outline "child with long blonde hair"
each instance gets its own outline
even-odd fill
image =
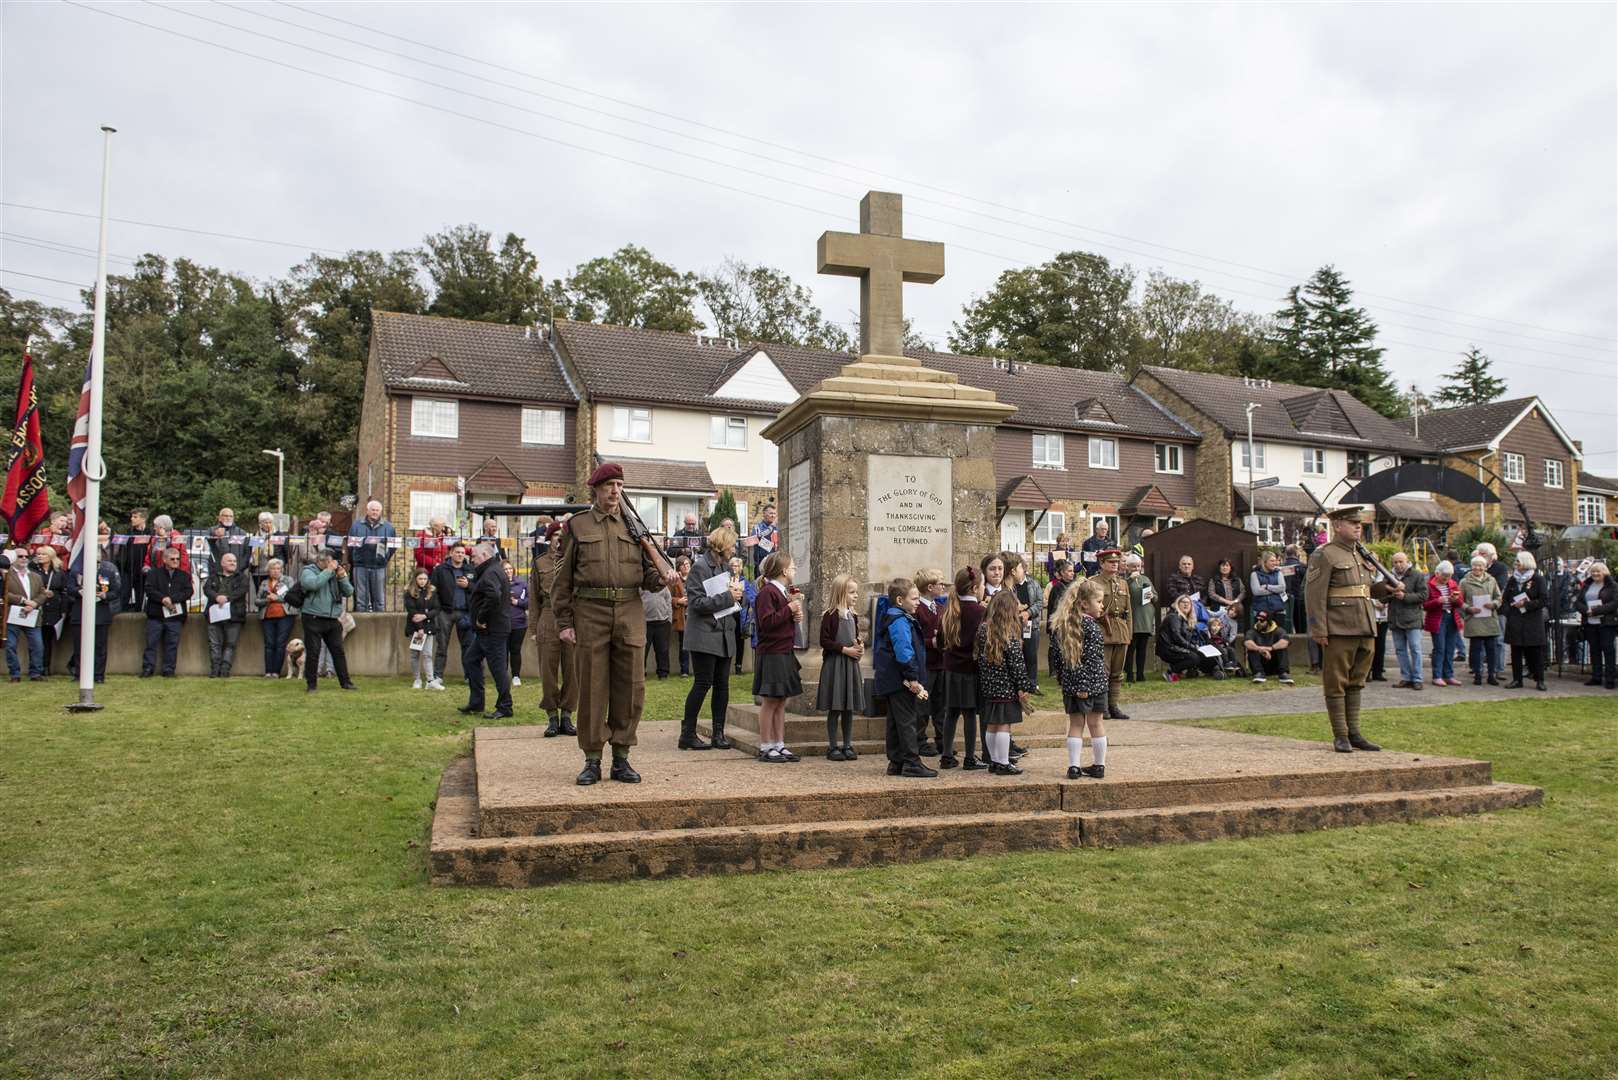
[[[983,625],[979,631],[975,649],[983,707],[985,739],[990,757],[989,772],[998,775],[1016,775],[1024,771],[1010,760],[1011,728],[1022,719],[1022,707],[1033,687],[1023,658],[1021,631],[1023,618],[1015,592],[1001,590],[989,601]]]
[[[852,745],[852,717],[865,708],[864,683],[860,668],[863,647],[858,628],[859,583],[850,575],[844,574],[833,578],[827,593],[828,605],[822,616],[819,639],[823,652],[823,663],[818,685],[816,708],[826,713],[828,747],[825,758],[832,761],[852,761],[858,756]]]
[[[1067,747],[1069,763],[1067,779],[1104,778],[1107,741],[1104,724],[1108,708],[1108,674],[1106,666],[1104,634],[1099,619],[1104,607],[1104,590],[1098,579],[1090,578],[1065,591],[1053,622],[1049,657],[1052,671],[1058,676],[1068,720]],[[1083,738],[1087,727],[1091,738],[1093,766],[1081,768]]]

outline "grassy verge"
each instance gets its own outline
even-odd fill
[[[0,1072],[22,1075],[123,1076],[977,1076],[981,1075],[1588,1076],[1610,1073],[1618,1048],[1612,1005],[1618,758],[1610,700],[1410,708],[1367,714],[1367,732],[1398,748],[1492,758],[1498,778],[1545,786],[1544,808],[1468,818],[1189,846],[1010,856],[885,868],[495,892],[427,887],[423,846],[436,777],[469,736],[450,719],[458,699],[376,682],[359,694],[315,694],[261,680],[153,682],[113,679],[103,714],[66,717],[66,683],[6,689],[0,770]],[[1318,717],[1253,717],[1219,726],[1318,738]],[[686,683],[650,686],[651,715],[670,717]]]

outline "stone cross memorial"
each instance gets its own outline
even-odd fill
[[[860,233],[825,232],[818,242],[818,262],[821,272],[861,278],[861,356],[788,406],[763,433],[781,448],[779,482],[786,548],[798,563],[797,581],[808,595],[807,612],[818,613],[825,605],[824,589],[836,574],[853,574],[870,598],[891,580],[930,566],[945,574],[997,548],[995,480],[992,453],[995,428],[1015,410],[988,391],[961,384],[954,374],[925,367],[920,360],[903,356],[903,283],[933,283],[945,273],[943,244],[903,237],[901,195],[871,191],[861,200]],[[813,648],[804,659],[812,671],[820,653]]]

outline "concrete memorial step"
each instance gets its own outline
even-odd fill
[[[1068,781],[1063,750],[1032,748],[1018,777],[950,770],[931,780],[888,777],[881,753],[843,764],[810,757],[797,764],[761,764],[742,752],[677,752],[675,723],[643,723],[633,759],[644,783],[577,787],[572,781],[582,761],[574,740],[542,738],[538,727],[479,728],[472,755],[454,761],[442,779],[433,825],[430,863],[433,882],[513,886],[744,871],[852,866],[1020,851],[1218,839],[1479,812],[1536,804],[1543,794],[1535,788],[1493,782],[1489,762],[1396,753],[1337,755],[1325,744],[1163,724],[1131,723],[1110,738],[1107,779]]]
[[[1068,726],[1066,715],[1058,711],[1042,710],[1024,717],[1014,732],[1017,742],[1026,747],[1064,745]],[[796,714],[789,710],[785,718],[785,740],[789,749],[798,754],[822,754],[826,748],[826,724],[824,716]],[[731,704],[726,711],[726,734],[743,752],[756,753],[758,746],[757,728],[760,706],[753,704]],[[855,715],[851,727],[852,742],[858,752],[885,752],[886,718]],[[705,739],[712,736],[712,719],[699,719],[698,731]],[[964,736],[957,734],[958,743]]]

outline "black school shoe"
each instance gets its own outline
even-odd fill
[[[961,769],[969,771],[979,771],[988,769],[992,766],[973,756],[966,756],[961,765]]]
[[[919,761],[907,761],[900,770],[899,775],[911,778],[930,778],[938,776],[938,772]]]
[[[1083,773],[1090,778],[1101,779],[1105,777],[1105,767],[1101,765],[1092,765],[1083,768]]]
[[[1067,771],[1067,779],[1072,780],[1078,780],[1084,778],[1086,775],[1085,771],[1079,766],[1070,766]]]
[[[889,761],[886,767],[886,776],[901,776],[902,766],[899,762]]]
[[[846,760],[843,754],[841,747],[833,745],[828,748],[825,755],[826,759],[830,761],[842,761]]]
[[[1024,770],[1015,764],[1004,764],[992,762],[988,765],[988,771],[993,775],[1017,775],[1022,774]]]
[[[937,747],[930,739],[921,744],[918,750],[918,756],[925,757],[932,757],[940,755]]]
[[[960,767],[960,760],[953,756],[941,756],[939,763],[939,769],[952,769]]]
[[[857,760],[858,755],[852,745],[845,743],[842,747],[843,759],[847,761]]]

